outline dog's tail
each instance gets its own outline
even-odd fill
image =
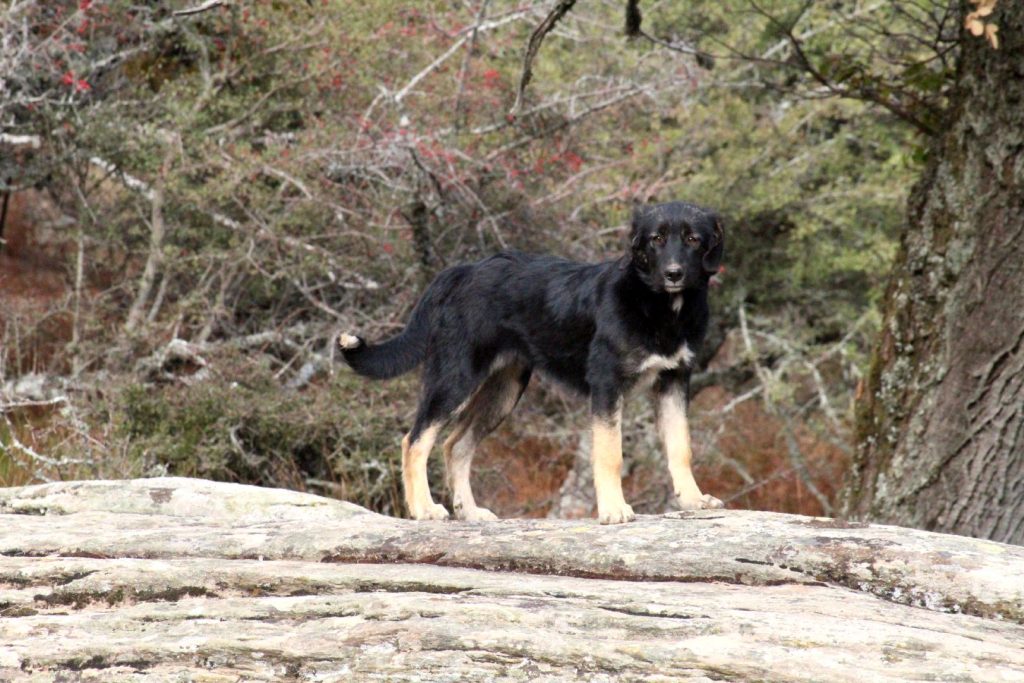
[[[429,328],[428,321],[428,307],[422,299],[414,310],[406,327],[400,334],[380,344],[369,345],[361,337],[347,333],[339,334],[338,341],[345,361],[355,372],[363,376],[375,379],[390,379],[411,371],[421,363],[425,355]]]

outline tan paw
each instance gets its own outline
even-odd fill
[[[457,518],[466,521],[496,521],[499,519],[494,513],[487,509],[480,507],[457,509],[456,514]]]
[[[599,512],[598,517],[601,524],[619,524],[629,522],[635,519],[635,514],[630,506],[623,501],[618,504],[605,507],[599,507]]]
[[[418,510],[413,512],[414,519],[419,520],[443,520],[448,519],[450,515],[444,506],[440,504],[433,503]]]
[[[689,498],[684,498],[680,496],[677,500],[681,509],[685,511],[705,509],[715,509],[724,508],[724,503],[720,500],[708,494],[704,494]]]
[[[720,509],[724,508],[724,502],[717,498],[708,494],[704,494],[702,498],[703,507],[706,509]]]
[[[360,346],[361,342],[358,337],[347,333],[343,333],[338,336],[338,342],[340,347],[345,350],[353,349]]]

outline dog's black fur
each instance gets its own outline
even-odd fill
[[[423,430],[460,414],[475,396],[496,392],[486,381],[498,371],[515,386],[515,398],[506,409],[492,410],[485,420],[488,432],[512,409],[535,370],[590,398],[594,418],[610,418],[624,395],[645,376],[654,382],[655,392],[688,391],[692,357],[698,351],[708,325],[708,279],[719,270],[725,246],[721,221],[715,212],[681,201],[636,209],[626,256],[594,265],[507,250],[480,262],[455,266],[441,272],[425,291],[403,333],[379,345],[368,345],[357,336],[342,344],[345,361],[359,374],[377,379],[394,377],[423,364],[422,396],[409,440],[415,442]],[[644,358],[678,356],[685,348],[685,362],[654,364],[654,373],[644,373]]]

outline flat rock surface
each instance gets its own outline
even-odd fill
[[[590,520],[508,520],[497,522],[417,522],[383,517],[351,504],[294,492],[179,478],[72,482],[0,490],[0,680],[51,680],[62,674],[77,680],[528,681],[895,680],[1024,681],[1024,548],[888,526],[844,524],[835,520],[750,511],[718,510],[643,517],[628,525],[602,526]]]

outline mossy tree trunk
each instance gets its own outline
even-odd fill
[[[910,196],[907,227],[884,305],[884,325],[858,416],[859,449],[847,488],[846,511],[856,517],[1024,544],[1024,3],[1001,0],[992,19],[999,27],[1000,46],[995,50],[983,39],[964,34],[955,92],[943,131],[934,141],[926,170]]]

